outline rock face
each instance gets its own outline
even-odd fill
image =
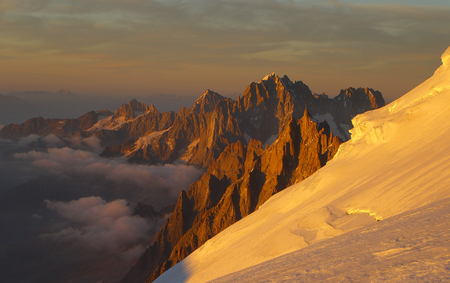
[[[161,144],[173,145],[171,160],[179,160],[209,168],[200,180],[192,184],[187,192],[182,192],[172,215],[156,235],[153,243],[121,282],[151,282],[166,270],[180,261],[221,231],[252,212],[279,191],[309,176],[327,163],[337,151],[341,140],[337,135],[341,136],[344,140],[348,138],[348,130],[351,126],[351,120],[355,115],[384,105],[384,100],[379,92],[366,88],[342,90],[337,97],[330,99],[326,96],[313,94],[303,82],[292,82],[286,77],[280,78],[273,73],[258,83],[251,83],[242,96],[235,101],[220,97],[209,91],[202,95],[201,99],[217,97],[215,107],[198,111],[198,104],[192,108],[183,110],[183,115],[178,114],[177,120],[172,127],[155,141],[154,148]],[[333,125],[334,134],[327,120]]]
[[[270,145],[278,136],[279,132],[291,118],[298,120],[302,115],[306,107],[316,121],[326,120],[332,132],[343,140],[347,140],[349,136],[348,131],[351,127],[351,119],[357,114],[383,106],[384,102],[382,95],[377,91],[366,88],[342,90],[340,94],[331,100],[325,95],[316,95],[302,82],[291,82],[287,76],[281,78],[273,74],[266,77],[258,83],[251,83],[242,95],[235,101],[208,90],[196,101],[194,106],[188,109],[184,108],[177,113],[173,123],[169,128],[169,123],[159,129],[160,133],[154,132],[133,141],[128,141],[124,144],[106,148],[103,156],[116,156],[125,155],[135,162],[151,164],[180,162],[198,165],[206,168],[220,155],[227,146],[239,141],[246,146],[252,138],[261,141],[263,145]],[[168,131],[161,132],[164,128]]]
[[[5,138],[14,139],[34,134],[45,136],[50,134],[54,134],[60,136],[79,136],[86,137],[95,136],[99,138],[104,146],[120,145],[123,143],[129,143],[130,139],[137,139],[153,132],[167,129],[173,124],[176,114],[173,112],[160,113],[153,105],[148,106],[133,99],[129,102],[123,105],[113,113],[108,110],[95,111],[89,112],[82,116],[76,119],[44,119],[40,117],[30,119],[22,124],[11,124],[4,127],[0,132],[0,137]]]
[[[173,214],[157,234],[152,245],[122,282],[151,282],[166,270],[180,261],[215,235],[232,224],[254,211],[278,191],[307,177],[324,165],[334,156],[341,142],[339,138],[332,134],[327,123],[315,123],[306,109],[303,116],[298,122],[292,117],[287,120],[277,140],[267,148],[263,149],[261,141],[252,139],[247,146],[240,141],[228,145],[216,160],[212,162],[207,171],[200,180],[192,184],[187,192],[182,192],[178,200]]]
[[[91,111],[76,119],[44,119],[41,117],[33,118],[28,120],[22,124],[10,124],[4,127],[3,128],[0,133],[0,137],[5,138],[18,138],[34,134],[45,136],[50,134],[61,135],[66,135],[75,132],[83,131],[91,127],[96,123],[97,123],[100,117],[106,115],[111,115],[112,113],[106,109],[102,111]]]

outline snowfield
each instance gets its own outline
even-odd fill
[[[371,281],[407,282],[420,281],[448,281],[450,273],[450,240],[449,236],[450,182],[450,47],[442,57],[443,64],[432,77],[399,99],[382,108],[356,116],[353,120],[352,138],[341,146],[335,158],[309,178],[284,190],[267,201],[260,209],[231,226],[210,240],[184,260],[159,277],[155,282],[205,282],[216,279],[220,282],[262,282],[325,281],[335,282],[348,281],[366,282]]]
[[[216,283],[227,282],[380,282],[450,282],[450,199],[445,199],[428,205],[344,234],[289,254],[281,256],[252,267],[212,281]]]

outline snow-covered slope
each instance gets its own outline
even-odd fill
[[[448,242],[450,235],[450,198],[442,200],[404,213],[324,241],[292,253],[278,257],[241,271],[213,280],[214,283],[251,282],[450,282],[450,246]]]
[[[184,260],[159,277],[157,282],[206,282],[267,261],[304,248],[316,243],[368,225],[382,225],[383,220],[449,197],[450,195],[450,47],[442,57],[443,64],[432,77],[396,101],[383,108],[360,115],[353,119],[354,127],[351,140],[341,146],[337,156],[323,168],[307,179],[275,195],[258,210],[220,233]],[[388,249],[403,248],[393,245]],[[448,248],[450,243],[445,242]]]

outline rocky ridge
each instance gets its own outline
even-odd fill
[[[306,178],[324,165],[335,155],[341,142],[339,138],[332,134],[327,122],[317,123],[312,120],[306,109],[302,118],[298,122],[293,118],[289,119],[276,141],[264,150],[261,141],[252,139],[247,146],[240,141],[229,145],[209,167],[207,171],[200,180],[192,184],[187,192],[182,192],[179,198],[172,215],[156,235],[153,243],[139,261],[122,282],[151,282],[166,270],[180,261],[215,235],[232,224],[256,210],[273,195],[288,186]]]
[[[350,89],[342,90],[336,98],[330,99],[325,95],[316,95],[302,82],[293,82],[286,76],[281,78],[273,73],[257,83],[251,83],[240,97],[235,101],[208,90],[198,99],[193,107],[180,109],[173,123],[167,131],[154,134],[145,141],[141,140],[128,141],[124,144],[106,148],[102,156],[114,156],[127,155],[132,161],[150,164],[181,162],[189,164],[193,164],[206,168],[214,161],[227,146],[238,141],[247,145],[251,139],[259,140],[265,145],[269,145],[278,137],[278,133],[291,118],[300,119],[306,106],[316,122],[326,120],[332,132],[343,140],[347,140],[349,136],[348,131],[351,127],[351,119],[360,113],[383,106],[385,102],[380,92],[368,88]]]
[[[222,99],[218,101],[213,111],[204,116],[206,128],[201,136],[193,136],[188,142],[193,142],[187,162],[207,167],[207,171],[200,180],[192,184],[188,191],[181,193],[172,215],[156,235],[152,244],[134,267],[121,282],[151,282],[166,270],[180,261],[221,231],[257,209],[274,194],[287,187],[306,178],[323,166],[333,157],[342,141],[337,135],[333,134],[327,120],[331,118],[336,130],[346,132],[345,121],[350,121],[356,114],[383,106],[384,100],[379,92],[366,88],[344,90],[334,99],[312,93],[307,86],[300,82],[292,83],[286,76],[282,78],[272,74],[258,83],[252,83],[237,101]],[[214,146],[219,150],[216,158],[213,151],[204,155],[203,163],[197,162],[193,158],[200,148],[209,150],[209,146]],[[316,121],[313,117],[326,116],[323,122]],[[168,132],[177,133],[171,128]]]
[[[209,166],[229,144],[239,141],[247,145],[252,138],[261,141],[263,145],[270,145],[278,136],[280,129],[292,118],[299,120],[306,106],[316,122],[326,120],[334,134],[344,140],[349,138],[348,131],[351,127],[351,119],[357,114],[383,106],[384,101],[380,92],[367,88],[349,88],[341,91],[339,95],[330,100],[327,95],[316,95],[301,81],[293,82],[286,76],[281,78],[272,73],[258,83],[252,82],[237,100],[226,98],[215,92],[208,90],[199,98],[191,108],[182,108],[177,112],[160,112],[152,105],[148,106],[133,99],[119,108],[113,113],[108,110],[90,112],[76,119],[53,119],[33,118],[22,124],[9,124],[0,131],[0,138],[15,139],[32,134],[45,136],[49,134],[87,137],[95,136],[100,139],[105,149],[101,156],[111,157],[125,155],[133,162],[152,164],[171,163],[175,162],[198,165],[205,168]]]
[[[60,135],[67,135],[71,133],[82,131],[86,130],[96,124],[102,116],[108,116],[113,113],[108,110],[103,110],[99,111],[91,111],[76,119],[45,119],[41,117],[33,118],[28,120],[24,123],[20,124],[10,124],[2,128],[0,132],[0,137],[3,138],[15,139],[33,134],[44,136],[51,134]]]

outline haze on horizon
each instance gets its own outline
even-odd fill
[[[341,88],[367,86],[380,90],[388,102],[394,100],[431,75],[440,63],[438,55],[449,45],[450,25],[450,2],[442,0],[432,0],[423,5],[417,0],[376,1],[372,0],[323,0],[319,1],[283,0],[234,1],[156,0],[145,1],[133,0],[90,1],[86,0],[2,0],[0,7],[0,93],[5,94],[16,91],[35,90],[55,91],[62,88],[83,95],[141,95],[159,93],[198,96],[207,88],[227,96],[244,91],[249,82],[257,81],[272,72],[305,82],[313,91],[335,96]]]

